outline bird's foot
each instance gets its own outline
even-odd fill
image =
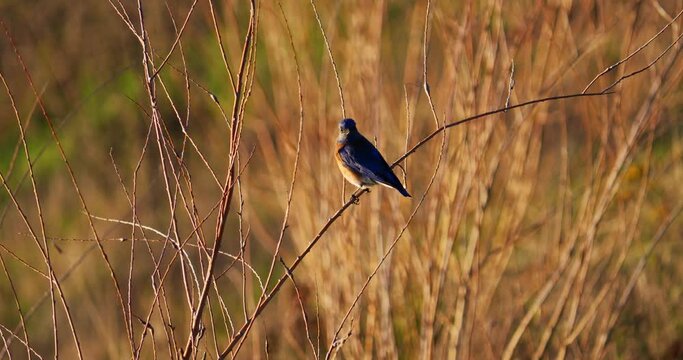
[[[359,205],[360,201],[358,200],[360,199],[356,194],[352,194],[351,197],[350,201],[355,205]]]

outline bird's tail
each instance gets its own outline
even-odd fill
[[[376,184],[377,183],[390,188],[393,188],[399,192],[405,197],[411,197],[411,196],[404,187],[400,181],[394,174],[390,172],[388,178],[376,180]]]
[[[405,197],[411,197],[411,196],[407,191],[402,185],[399,185],[395,188]]]

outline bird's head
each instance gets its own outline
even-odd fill
[[[346,142],[349,137],[354,137],[357,132],[356,124],[354,120],[350,118],[346,118],[341,120],[339,124],[339,135],[337,141],[340,143]]]
[[[339,124],[339,127],[340,133],[348,133],[353,131],[357,131],[356,126],[356,124],[354,120],[350,118],[346,118],[342,120],[341,120]]]

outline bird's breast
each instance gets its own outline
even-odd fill
[[[341,158],[340,151],[344,148],[344,144],[337,144],[337,151],[335,151],[335,159],[337,163],[338,167],[344,178],[352,184],[358,187],[365,185],[371,185],[371,182],[359,173],[347,165],[342,157]]]

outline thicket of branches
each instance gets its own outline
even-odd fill
[[[414,3],[246,2],[128,3],[110,0],[102,13],[117,26],[101,25],[104,38],[121,38],[130,64],[111,78],[132,77],[132,90],[106,83],[88,91],[84,104],[59,105],[57,91],[86,80],[71,76],[50,86],[36,51],[20,33],[21,20],[1,17],[3,34],[1,75],[5,96],[0,104],[6,119],[0,178],[3,187],[0,250],[2,308],[0,357],[135,358],[224,358],[228,357],[343,358],[629,358],[678,356],[683,350],[681,295],[681,183],[683,179],[680,110],[682,4],[634,1]],[[376,142],[413,195],[410,201],[384,189],[355,191],[344,183],[331,157],[338,120],[354,116],[361,131]]]

